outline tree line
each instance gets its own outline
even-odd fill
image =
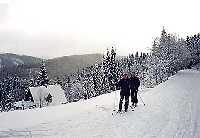
[[[45,63],[41,63],[40,71],[36,75],[31,77],[27,73],[27,78],[21,78],[18,76],[6,76],[0,80],[0,108],[3,112],[12,109],[13,103],[22,99],[31,100],[31,96],[30,92],[29,87],[45,86],[58,83],[65,91],[65,95],[68,102],[75,102],[81,99],[87,99],[111,92],[116,90],[116,84],[121,77],[124,72],[128,73],[135,72],[140,79],[142,87],[146,87],[151,88],[167,80],[171,76],[175,74],[180,70],[189,68],[193,65],[199,63],[200,55],[200,33],[192,36],[187,36],[186,39],[181,38],[173,34],[167,33],[163,27],[160,37],[155,38],[153,42],[152,46],[149,52],[140,52],[131,53],[125,57],[119,57],[117,54],[117,50],[113,47],[107,50],[102,59],[102,62],[79,70],[71,74],[67,74],[63,76],[59,76],[52,80],[48,79],[48,74],[46,70]]]
[[[193,65],[198,64],[200,57],[200,34],[189,36],[185,39],[179,37],[173,34],[167,33],[163,27],[160,37],[155,38],[149,53],[141,52],[140,54],[139,52],[131,53],[127,57],[119,58],[117,55],[117,51],[113,47],[105,53],[102,60],[102,63],[91,66],[83,69],[63,79],[62,84],[63,88],[66,92],[66,96],[69,102],[77,101],[81,99],[86,99],[114,91],[116,89],[115,85],[120,78],[123,73],[125,72],[129,73],[134,72],[137,74],[140,79],[142,87],[151,88],[167,80],[171,76],[175,74],[180,70],[189,68]]]

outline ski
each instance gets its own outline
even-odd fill
[[[120,111],[122,112],[117,111],[113,111],[112,114],[113,115],[119,114],[123,114],[127,112],[124,111]]]
[[[138,105],[130,105],[129,108],[130,109],[126,112],[123,110],[120,112],[115,109],[113,109],[112,115],[117,114],[122,114],[126,113],[130,111],[134,111],[137,106]]]
[[[112,115],[120,114],[124,114],[128,112],[130,112],[134,111],[134,108],[131,108],[126,112],[123,110],[121,112],[114,110],[113,109]]]
[[[133,109],[137,107],[137,105],[131,105],[130,108]]]
[[[133,112],[137,106],[134,105],[133,107],[131,104],[130,108]]]

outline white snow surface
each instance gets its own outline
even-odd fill
[[[27,109],[28,108],[32,108],[34,105],[35,104],[31,101],[22,101],[24,100],[16,102],[14,104],[15,109],[16,108],[23,108]]]
[[[143,99],[146,105],[143,105],[139,98],[139,104],[135,111],[128,111],[127,113],[111,115],[113,108],[118,108],[119,92],[114,92],[90,99],[89,100],[81,101],[64,105],[54,106],[41,108],[7,112],[8,113],[0,113],[0,137],[6,138],[23,137],[44,138],[42,137],[59,138],[155,138],[153,137],[162,138],[200,138],[200,91],[200,72],[195,70],[186,70],[178,72],[175,76],[169,78],[169,80],[152,89],[140,90],[140,95]]]
[[[37,105],[39,105],[40,98],[42,98],[43,103],[45,100],[44,98],[47,97],[48,94],[50,93],[52,97],[52,102],[48,105],[52,106],[50,105],[58,105],[64,103],[68,102],[67,101],[66,97],[65,96],[65,92],[61,87],[60,85],[48,85],[47,88],[45,86],[35,87],[30,87],[30,90],[34,100],[34,103]]]

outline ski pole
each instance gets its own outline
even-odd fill
[[[145,106],[145,104],[141,97],[139,93],[138,94],[138,95],[140,98],[144,106]]]

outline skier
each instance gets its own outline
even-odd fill
[[[139,78],[135,75],[135,72],[134,72],[132,73],[131,74],[131,75],[129,79],[130,85],[131,94],[131,98],[132,106],[136,107],[138,102],[137,96],[139,85],[140,87],[140,82]]]
[[[125,98],[125,112],[127,112],[129,103],[130,90],[129,86],[129,82],[128,75],[125,73],[124,72],[122,79],[120,79],[120,81],[118,83],[118,88],[119,86],[121,90],[120,91],[120,97],[119,108],[118,112],[121,112],[122,108],[122,106],[124,98]]]

